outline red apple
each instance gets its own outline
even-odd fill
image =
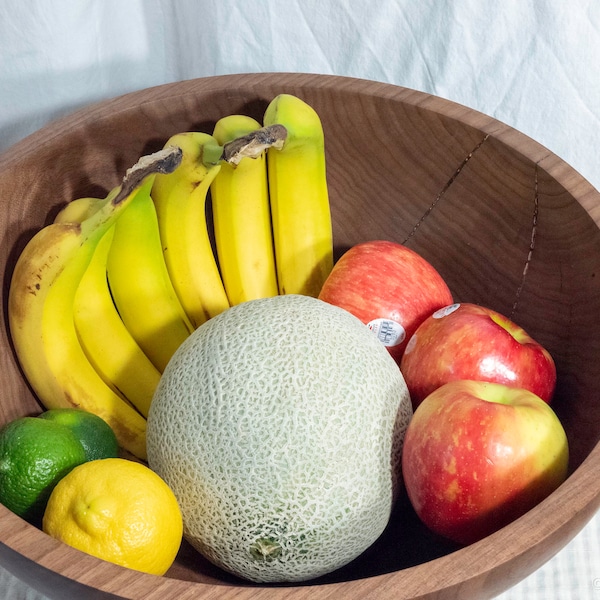
[[[527,512],[557,488],[566,479],[568,463],[568,443],[563,427],[550,406],[531,392],[493,383],[466,381],[455,381],[440,387],[425,399],[415,412],[405,435],[402,461],[403,477],[410,501],[420,519],[432,531],[461,544],[470,544],[492,533]]]
[[[357,244],[347,251],[337,262],[322,288],[319,299],[348,310],[374,331],[398,363],[408,340],[422,320],[439,308],[445,306],[453,301],[451,292],[441,276],[432,265],[417,253],[403,245],[389,241],[377,240]]]
[[[450,381],[461,380],[478,380],[500,383],[529,390],[547,402],[551,400],[556,384],[556,371],[555,364],[549,352],[522,328],[498,312],[475,304],[453,304],[435,312],[422,322],[408,342],[400,365],[415,409],[430,392]]]

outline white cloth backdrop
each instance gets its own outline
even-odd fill
[[[567,161],[600,190],[600,0],[378,0],[374,2],[319,0],[99,0],[2,0],[0,7],[0,152],[48,122],[93,102],[162,83],[226,73],[288,71],[345,75],[393,83],[445,97],[493,116],[527,134]],[[568,547],[531,577],[501,596],[502,600],[600,599],[600,519],[598,515]],[[44,597],[0,569],[0,596],[9,600],[40,600]]]

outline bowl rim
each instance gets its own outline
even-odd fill
[[[364,593],[377,591],[377,598],[411,598],[465,585],[465,579],[453,576],[452,562],[458,559],[472,566],[469,582],[478,587],[480,579],[487,579],[497,594],[537,569],[578,533],[600,508],[600,480],[591,477],[600,470],[600,443],[596,443],[592,451],[557,490],[536,507],[509,525],[480,541],[436,559],[397,571],[356,580],[321,585],[323,597],[330,596],[332,587],[351,598],[360,585],[366,585]],[[600,195],[585,178],[545,147],[512,127],[478,111],[449,100],[393,84],[337,75],[273,72],[219,75],[164,84],[132,92],[94,103],[49,123],[0,154],[0,171],[5,171],[41,144],[51,144],[54,139],[88,122],[112,116],[117,112],[129,110],[144,103],[160,101],[170,96],[214,92],[234,88],[254,89],[263,86],[279,86],[282,91],[309,88],[344,90],[403,102],[459,121],[490,135],[540,166],[572,195],[600,228]],[[178,594],[191,590],[199,594],[220,585],[223,598],[248,598],[257,596],[258,588],[231,585],[227,583],[211,584],[164,578],[134,572],[100,560],[63,545],[30,525],[0,505],[0,525],[8,535],[0,543],[21,555],[62,576],[111,594],[124,593],[119,587],[126,580],[134,580],[136,593],[145,598],[166,598],[167,588],[175,587]],[[525,554],[530,556],[530,573],[519,572],[514,581],[495,581],[490,572],[503,565],[509,573],[515,560]],[[317,598],[315,586],[308,584],[281,588],[269,588],[270,597],[305,598],[308,590]],[[548,550],[541,554],[535,547],[543,541],[548,541]],[[99,572],[104,574],[104,584],[98,584]],[[68,566],[77,562],[77,574]],[[545,527],[541,530],[538,523],[543,520]]]

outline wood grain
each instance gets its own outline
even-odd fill
[[[67,598],[222,599],[325,599],[491,598],[534,571],[576,535],[600,506],[600,328],[600,195],[577,173],[543,146],[496,120],[462,106],[412,90],[384,84],[340,77],[283,73],[235,75],[188,81],[144,90],[89,107],[40,130],[0,156],[0,253],[3,276],[3,322],[0,330],[2,387],[0,423],[41,410],[21,375],[6,328],[6,299],[12,268],[26,241],[68,201],[79,196],[106,194],[140,155],[159,149],[172,134],[189,130],[211,131],[216,120],[229,113],[245,113],[260,120],[269,100],[282,91],[299,95],[316,108],[324,124],[337,256],[357,242],[381,237],[405,243],[431,261],[445,277],[457,300],[482,303],[510,315],[550,349],[558,364],[559,388],[554,405],[567,430],[572,455],[569,478],[554,494],[516,522],[470,547],[458,548],[434,537],[421,526],[405,500],[401,499],[387,530],[376,544],[354,563],[314,583],[292,586],[257,586],[241,582],[209,565],[184,543],[177,561],[165,578],[143,575],[98,560],[56,542],[0,506],[0,562],[39,589]]]

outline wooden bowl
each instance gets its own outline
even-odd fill
[[[239,581],[206,563],[184,543],[176,562],[165,577],[148,576],[104,562],[60,544],[0,506],[0,562],[31,585],[55,597],[74,598],[214,599],[341,598],[348,599],[491,598],[533,572],[575,536],[600,507],[600,297],[600,194],[575,171],[541,145],[496,120],[459,105],[426,94],[386,84],[338,77],[296,74],[251,74],[200,79],[156,87],[90,106],[29,136],[0,157],[0,185],[4,318],[2,330],[0,423],[41,410],[20,372],[6,328],[6,298],[13,266],[26,241],[68,201],[81,196],[105,194],[141,155],[159,149],[171,134],[188,130],[211,131],[216,119],[231,113],[246,113],[260,119],[269,100],[280,92],[294,93],[309,102],[321,115],[325,131],[336,251],[338,255],[355,243],[381,237],[405,243],[433,263],[448,282],[456,300],[485,304],[513,318],[549,349],[557,362],[559,388],[553,405],[567,430],[571,451],[570,475],[565,483],[541,504],[508,526],[470,547],[458,548],[425,531],[403,499],[386,532],[374,546],[352,564],[326,577],[303,585],[261,586]]]

